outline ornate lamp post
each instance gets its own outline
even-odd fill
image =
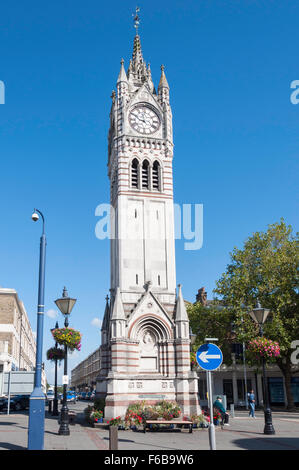
[[[57,306],[61,312],[65,317],[64,326],[67,328],[69,324],[68,320],[68,316],[71,312],[76,302],[76,299],[70,298],[65,287],[64,287],[63,291],[62,298],[57,299],[55,302]],[[63,405],[61,410],[59,434],[62,435],[70,435],[69,424],[69,420],[67,402],[66,393],[67,389],[67,385],[65,382],[63,385]],[[67,376],[67,346],[65,343],[64,348],[64,376]]]
[[[39,280],[38,293],[37,322],[36,351],[36,360],[34,389],[30,396],[29,405],[28,447],[29,450],[43,450],[44,444],[44,431],[45,409],[45,395],[42,390],[41,386],[42,370],[42,358],[43,336],[44,308],[45,274],[46,245],[45,226],[44,216],[38,209],[34,209],[32,216],[32,220],[36,222],[39,218],[39,214],[42,219],[42,234],[40,240]]]
[[[55,378],[54,393],[53,406],[53,410],[52,414],[53,416],[57,416],[59,415],[58,408],[58,402],[57,383],[57,357],[55,360]],[[58,329],[59,327],[58,322],[56,322],[55,329]],[[58,344],[58,343],[56,341],[55,346],[56,349]]]
[[[266,362],[264,357],[262,357],[263,382],[264,404],[264,415],[265,419],[264,434],[271,435],[276,434],[272,423],[272,415],[269,402],[269,393],[265,367]],[[249,314],[256,324],[257,323],[259,326],[259,335],[263,338],[263,326],[270,311],[269,309],[265,309],[261,307],[260,301],[257,301],[256,308],[253,309]]]

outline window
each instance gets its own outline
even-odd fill
[[[138,169],[139,163],[137,159],[134,159],[132,163],[131,170],[131,184],[133,188],[138,188]]]
[[[149,189],[149,162],[146,160],[144,160],[142,166],[142,189]]]
[[[159,190],[160,189],[159,174],[160,165],[159,164],[156,160],[153,165],[152,174],[152,183],[153,189]]]

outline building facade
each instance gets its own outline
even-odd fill
[[[96,380],[100,370],[100,348],[98,348],[84,360],[79,363],[71,372],[71,382],[70,386],[77,391],[90,391],[95,390],[96,386]]]
[[[31,327],[26,310],[23,303],[19,298],[15,289],[0,288],[0,385],[2,382],[1,377],[3,377],[3,373],[11,371],[34,371],[36,360],[36,342]],[[42,377],[42,384],[44,389],[46,389],[46,378],[43,370]]]
[[[5,372],[12,370],[33,370],[35,366],[36,343],[29,321],[27,313],[23,304],[20,300],[17,293],[14,289],[8,289],[0,288],[0,364]]]
[[[123,415],[131,402],[141,400],[151,403],[164,399],[175,400],[179,403],[184,413],[195,413],[199,411],[196,374],[190,370],[190,346],[189,323],[180,285],[176,291],[173,191],[173,153],[172,112],[170,103],[169,86],[162,65],[160,81],[156,92],[152,79],[150,67],[143,58],[139,33],[135,33],[133,53],[127,72],[122,59],[116,89],[113,93],[108,141],[108,171],[111,189],[111,264],[110,297],[107,301],[102,327],[101,358],[101,368],[97,381],[97,396],[106,398],[105,418]]]

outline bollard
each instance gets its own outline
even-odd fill
[[[230,404],[230,415],[233,419],[235,417],[234,406],[234,404]]]
[[[51,413],[52,411],[52,400],[49,400],[48,403],[48,412]]]
[[[118,426],[113,426],[113,425],[109,427],[109,450],[118,450]]]

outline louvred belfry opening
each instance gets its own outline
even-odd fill
[[[159,170],[160,165],[159,164],[156,160],[153,165],[152,176],[153,189],[159,190]]]
[[[149,187],[149,162],[146,160],[144,160],[142,164],[142,188],[144,189],[148,189]]]
[[[139,164],[137,159],[134,159],[132,163],[131,172],[131,184],[132,188],[134,188],[138,189],[138,168]]]

